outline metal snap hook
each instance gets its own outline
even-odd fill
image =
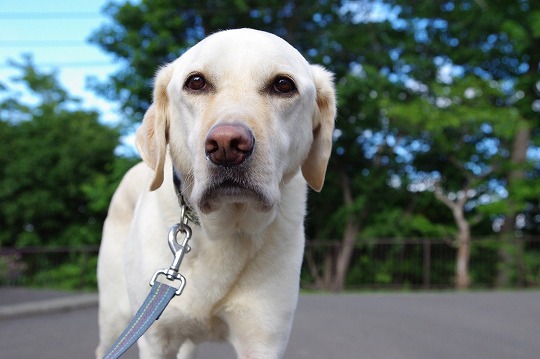
[[[170,229],[168,236],[168,241],[169,247],[174,255],[183,249],[187,253],[192,249],[188,246],[188,242],[192,235],[192,230],[187,224],[177,223]],[[184,239],[182,244],[178,243],[177,238],[179,232],[184,232]]]

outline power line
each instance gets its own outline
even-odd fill
[[[104,67],[115,66],[115,63],[103,61],[89,61],[85,62],[76,62],[54,63],[36,63],[32,65],[41,68],[81,68],[100,67]],[[14,68],[13,66],[8,64],[0,64],[0,69]]]
[[[83,41],[79,40],[0,40],[0,47],[5,48],[35,47],[85,47],[90,45]]]
[[[104,17],[100,13],[92,12],[9,12],[5,13],[0,13],[0,19],[9,20],[58,20],[62,19],[66,20],[77,19],[98,19]]]

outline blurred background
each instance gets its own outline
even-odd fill
[[[152,79],[157,68],[181,55],[186,49],[213,32],[227,28],[250,27],[275,33],[294,45],[310,62],[322,64],[335,73],[339,102],[333,150],[325,187],[320,194],[310,193],[307,221],[307,243],[301,282],[303,288],[335,291],[383,289],[480,289],[540,287],[540,2],[531,0],[409,1],[268,1],[250,0],[222,1],[144,0],[138,1],[24,0],[0,2],[0,285],[40,287],[92,291],[96,289],[95,269],[102,225],[112,193],[126,170],[140,160],[132,144],[133,134],[151,100]]]

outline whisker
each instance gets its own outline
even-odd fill
[[[278,158],[277,160],[279,160],[277,161],[285,165],[289,170],[293,171],[297,170],[290,165],[281,159]]]

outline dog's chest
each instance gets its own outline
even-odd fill
[[[162,324],[170,323],[169,330],[180,331],[182,336],[188,337],[193,340],[217,340],[224,339],[227,335],[227,325],[222,318],[222,313],[227,310],[230,298],[235,296],[236,287],[241,285],[244,275],[254,269],[250,267],[258,253],[256,246],[252,239],[247,239],[240,236],[225,237],[218,240],[209,241],[195,230],[193,237],[193,246],[191,251],[186,255],[180,271],[186,278],[186,286],[182,295],[173,299],[162,317],[168,318]]]
[[[206,239],[202,231],[194,230],[192,245],[192,249],[186,256],[180,272],[186,277],[187,283],[184,292],[177,302],[179,306],[185,304],[189,311],[197,317],[204,317],[209,320],[217,313],[227,297],[242,280],[244,273],[250,270],[250,265],[258,253],[257,239],[249,238],[240,235],[224,236],[218,239]]]

